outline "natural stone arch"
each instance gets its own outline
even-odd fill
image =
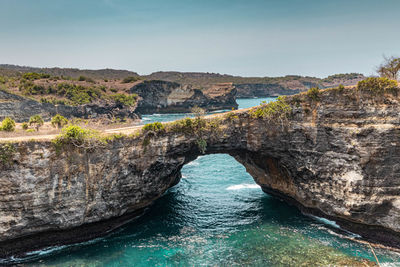
[[[33,250],[44,246],[82,241],[108,232],[135,216],[179,181],[181,168],[201,154],[197,142],[201,138],[207,142],[206,154],[226,153],[231,155],[243,164],[263,190],[294,204],[304,211],[333,219],[343,226],[372,240],[400,247],[400,190],[398,185],[399,169],[398,163],[400,127],[398,97],[392,96],[376,100],[368,94],[349,89],[342,91],[329,90],[321,93],[319,103],[309,99],[305,95],[287,100],[292,108],[291,116],[285,123],[269,118],[253,118],[248,110],[238,111],[232,116],[223,115],[217,127],[210,127],[200,133],[170,130],[115,138],[105,145],[89,151],[65,148],[59,155],[50,141],[35,141],[15,143],[16,152],[9,167],[0,169],[1,184],[0,205],[1,216],[0,227],[0,256],[9,256],[29,249]],[[208,117],[212,122],[216,117]]]

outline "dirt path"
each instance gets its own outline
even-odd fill
[[[35,140],[40,141],[47,140],[51,140],[57,137],[59,135],[57,134],[45,134],[41,135],[40,134],[36,135],[30,135],[22,136],[10,137],[6,137],[0,138],[0,142],[5,142],[26,141]],[[120,128],[108,129],[101,131],[99,131],[108,134],[115,134],[119,133],[128,135],[133,133],[139,130],[144,126],[142,125],[139,125],[135,126],[124,127]],[[205,116],[204,117],[204,118],[209,119],[224,116],[225,113],[215,113],[217,114],[213,114]],[[236,113],[237,112],[242,112],[247,110],[249,109],[242,109],[240,110],[233,111]],[[163,124],[167,123],[169,122],[163,122]]]

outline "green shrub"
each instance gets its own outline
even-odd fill
[[[110,88],[110,91],[114,93],[117,93],[118,91],[118,89],[114,88]]]
[[[56,114],[53,118],[52,116],[51,123],[53,127],[61,128],[68,124],[68,119],[67,119],[63,116],[59,114]]]
[[[33,129],[27,129],[26,132],[28,133],[32,133],[36,131]]]
[[[127,77],[122,80],[122,83],[130,83],[135,82],[141,79],[138,77],[128,76],[130,77]]]
[[[207,143],[206,140],[202,139],[198,139],[197,142],[198,147],[200,152],[203,154],[205,153],[207,147]]]
[[[84,76],[80,75],[82,76],[79,76],[77,80],[80,81],[84,81],[92,83],[96,82],[92,79],[92,78]]]
[[[50,75],[48,74],[42,74],[31,72],[30,73],[26,73],[22,75],[22,78],[28,80],[35,80],[45,78],[50,78]]]
[[[133,106],[136,104],[137,98],[138,97],[137,94],[128,95],[122,94],[112,94],[114,95],[110,95],[110,98],[116,102],[117,104],[121,104],[127,106]]]
[[[39,115],[33,115],[35,116],[31,116],[28,123],[29,123],[30,126],[34,125],[33,126],[35,127],[36,131],[39,131],[39,129],[44,123],[44,122],[41,116]]]
[[[29,126],[27,122],[23,122],[21,126],[23,130],[27,130]]]
[[[224,118],[229,120],[232,121],[236,119],[240,119],[238,118],[240,117],[233,112],[229,112],[225,114],[224,117]]]
[[[394,94],[397,93],[398,89],[399,89],[397,81],[382,77],[371,77],[364,80],[358,82],[357,87],[358,90],[363,91],[370,92],[374,94],[384,94],[385,92],[389,92]]]
[[[154,132],[160,132],[165,130],[165,129],[164,125],[160,122],[152,122],[154,123],[149,123],[143,126],[142,130],[145,132],[153,131]]]
[[[87,149],[91,149],[107,144],[107,138],[103,138],[100,133],[94,130],[90,129],[86,129],[76,125],[70,125],[63,128],[61,134],[56,138],[52,141],[56,148],[56,151],[59,152],[64,146],[68,145],[72,145],[76,147]]]
[[[5,131],[11,132],[15,130],[15,121],[12,119],[8,117],[6,117],[2,122],[0,128],[0,130]]]
[[[13,144],[7,143],[2,143],[4,144],[0,144],[0,162],[2,167],[9,165],[16,150]]]
[[[250,111],[250,115],[255,118],[266,118],[271,120],[275,120],[277,119],[282,120],[286,119],[291,115],[292,109],[287,103],[286,101],[286,97],[278,97],[276,101],[271,102],[267,104],[264,100],[262,104],[262,105],[258,107],[253,109]]]
[[[338,86],[338,90],[341,92],[346,88],[341,84]]]
[[[88,87],[80,85],[76,85],[67,83],[61,83],[57,85],[57,89],[56,91],[57,95],[65,97],[71,101],[70,105],[77,105],[86,104],[91,102],[94,100],[102,97],[102,93],[101,93],[100,89],[93,87]]]
[[[308,97],[314,101],[318,101],[319,99],[319,88],[317,87],[313,87],[309,89],[306,93]]]

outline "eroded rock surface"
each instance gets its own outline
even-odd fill
[[[197,106],[209,111],[218,110],[237,108],[239,106],[236,102],[236,88],[230,83],[222,83],[209,85],[204,88],[196,88],[191,85],[182,85],[178,83],[158,80],[152,80],[150,81],[144,81],[131,88],[131,93],[135,93],[139,95],[141,99],[139,101],[137,111],[142,114],[163,113],[190,112],[193,107]]]
[[[39,114],[46,120],[49,120],[53,115],[60,114],[68,118],[75,117],[89,119],[104,119],[102,120],[117,118],[122,119],[126,118],[135,119],[140,119],[139,115],[135,113],[135,106],[132,107],[123,105],[114,101],[102,100],[97,100],[91,103],[77,106],[61,105],[54,105],[50,103],[41,103],[34,100],[2,91],[0,91],[0,121],[6,117],[12,117],[15,121],[20,122],[28,121],[31,116]]]
[[[15,143],[16,152],[11,155],[10,164],[3,164],[0,174],[0,256],[6,256],[55,244],[81,241],[112,230],[160,197],[169,188],[179,182],[181,167],[201,154],[198,144],[199,139],[207,141],[206,153],[228,153],[242,163],[264,191],[282,198],[296,205],[304,211],[333,219],[344,227],[368,239],[400,248],[400,119],[399,96],[375,96],[352,89],[323,91],[319,101],[313,101],[305,95],[287,98],[293,110],[289,120],[279,121],[252,117],[247,110],[237,111],[234,115],[208,118],[216,123],[201,133],[171,131],[119,138],[102,147],[88,151],[66,146],[59,155],[50,141]]]

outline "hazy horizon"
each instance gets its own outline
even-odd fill
[[[274,77],[290,75],[325,77],[333,74],[357,72],[368,76],[375,73],[375,68],[382,60],[382,55],[398,55],[400,36],[396,34],[400,19],[397,14],[400,7],[400,1],[391,0],[375,1],[370,0],[304,1],[298,0],[276,1],[207,0],[203,1],[185,0],[162,1],[92,0],[85,1],[39,0],[35,1],[21,0],[2,0],[0,4],[0,26],[3,37],[0,43],[0,63],[24,66],[93,69],[103,69],[107,68],[129,70],[144,75],[159,71],[206,72],[248,77]]]

